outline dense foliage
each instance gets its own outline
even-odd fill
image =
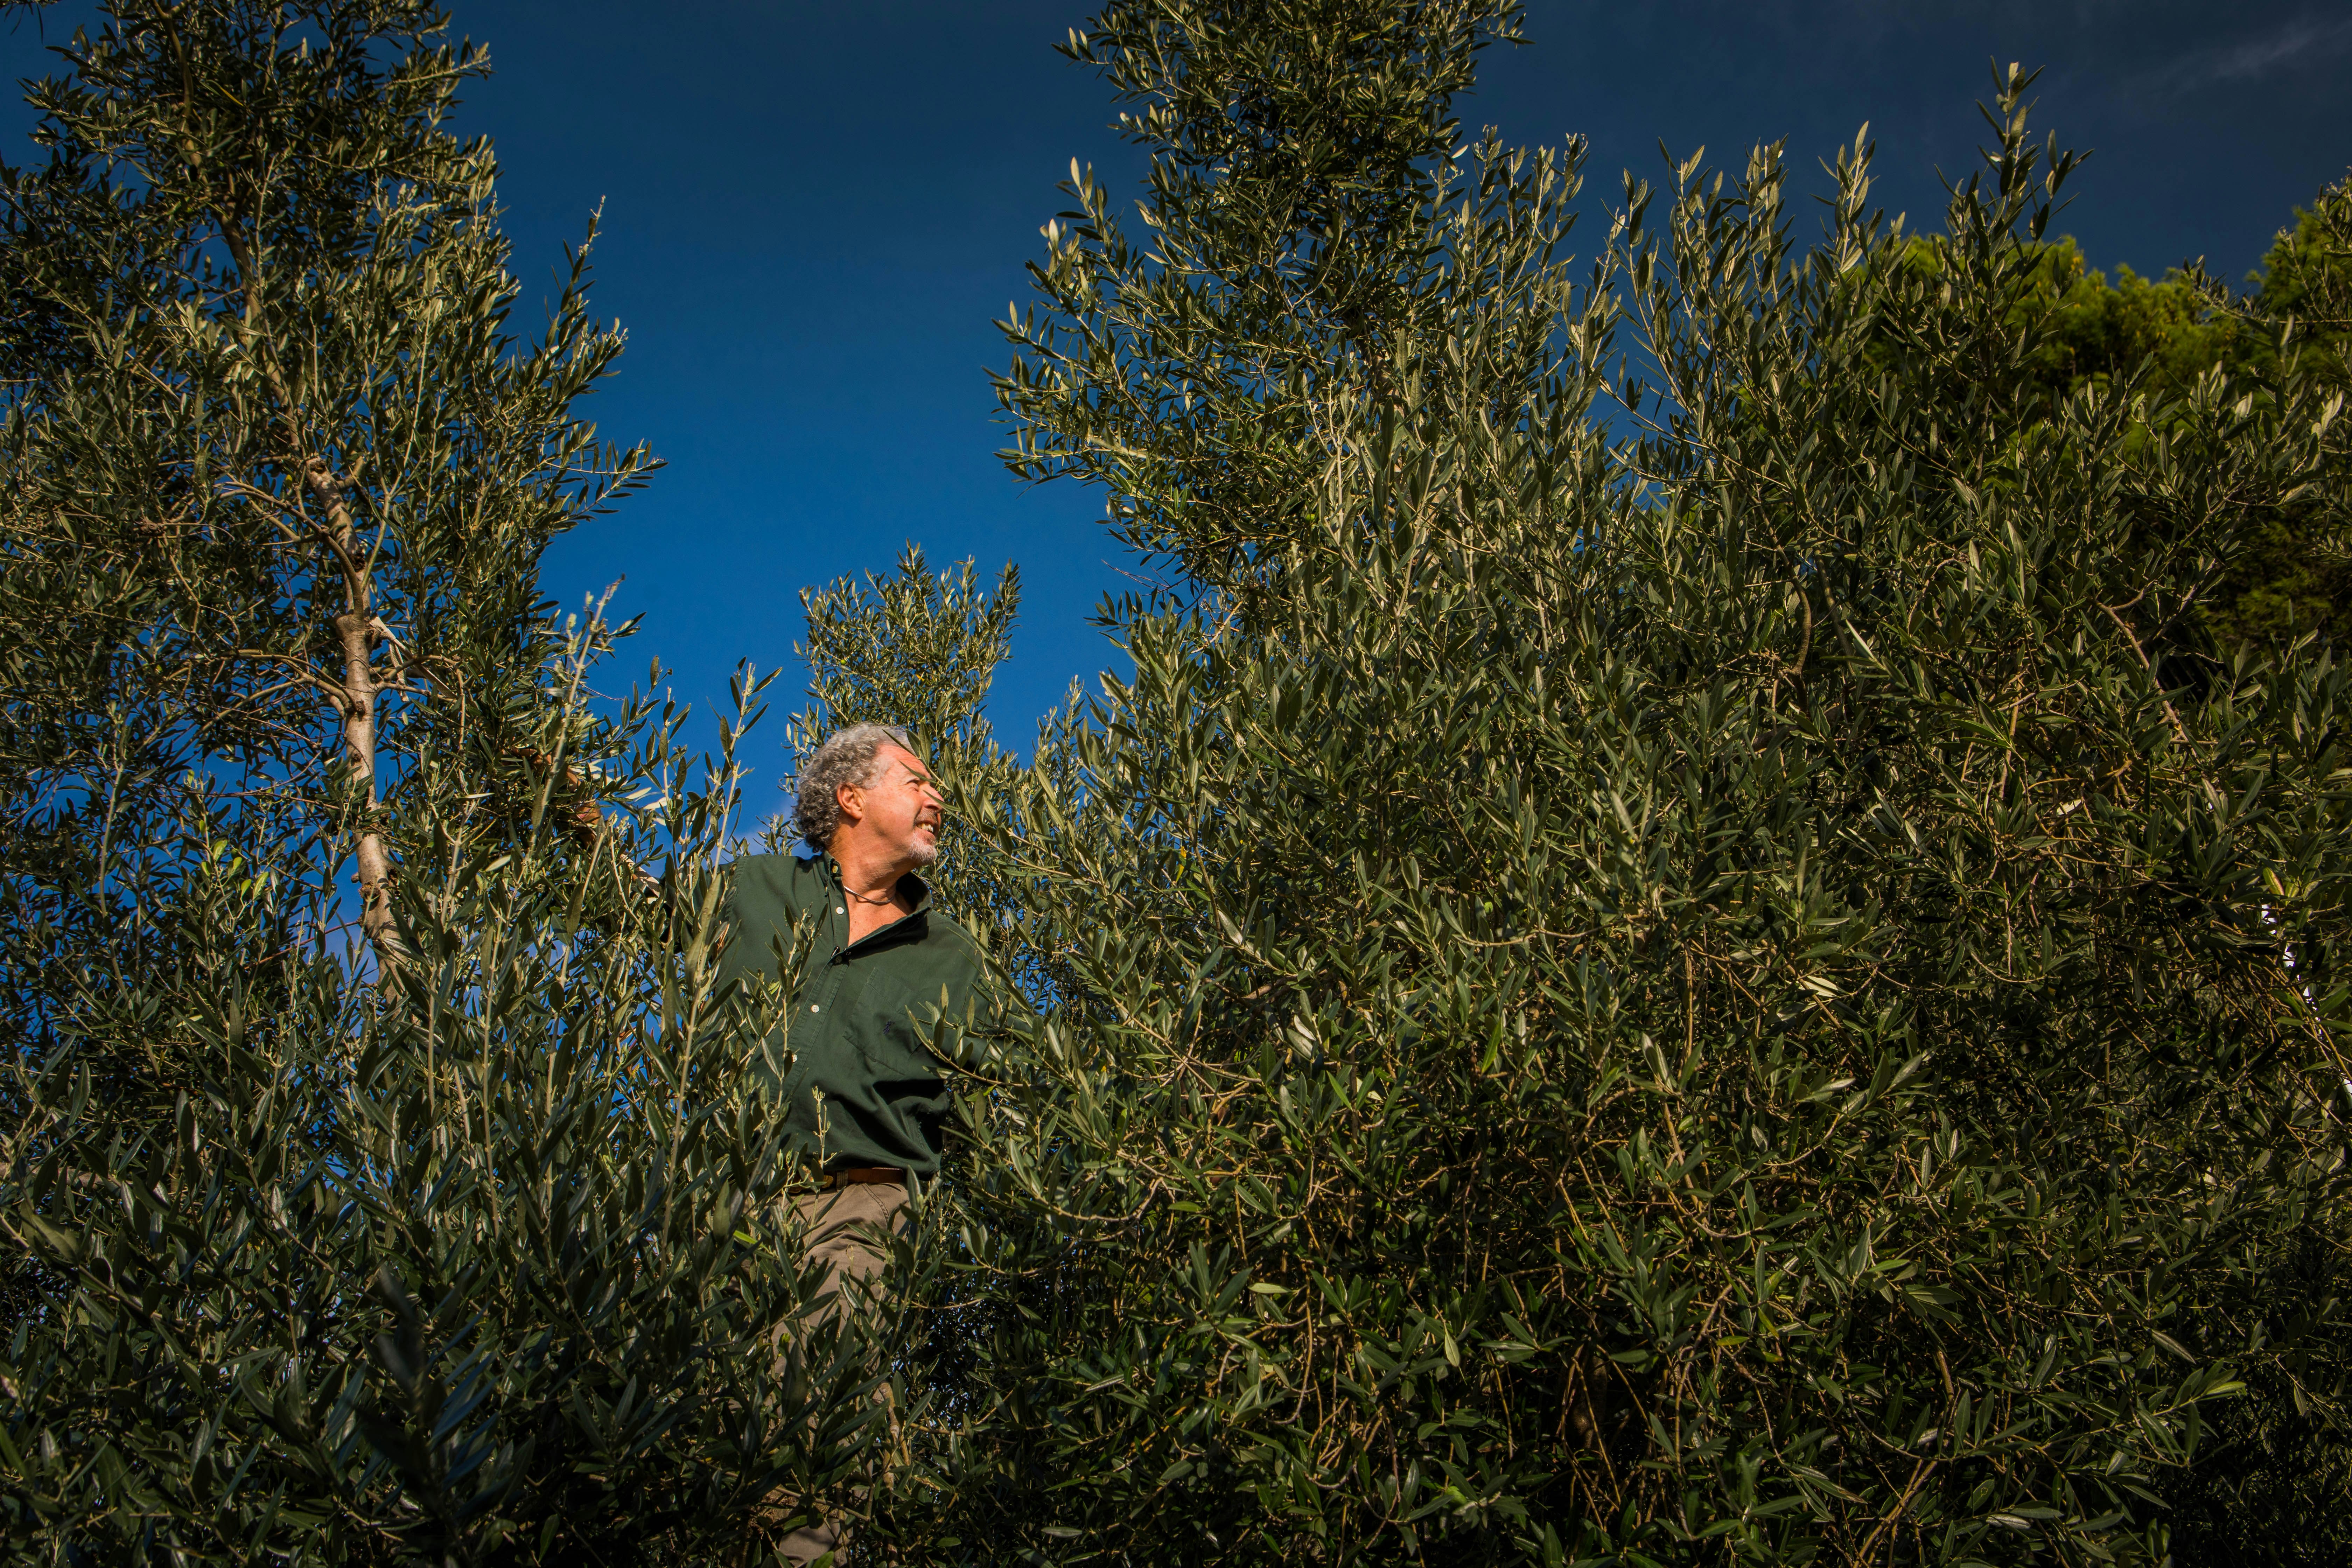
[[[2293,355],[2303,376],[2323,389],[2352,390],[2352,180],[2330,188],[2275,239],[2248,296],[2239,299],[2197,267],[2150,281],[2122,267],[2114,283],[2089,267],[2071,238],[2036,248],[2037,268],[2011,308],[2036,347],[2019,373],[2050,397],[2127,378],[2171,401],[2188,397],[2203,374],[2218,367],[2239,380],[2275,380],[2283,354]],[[2352,570],[2328,531],[2334,523],[2325,504],[2292,502],[2273,510],[2193,610],[2212,642],[2225,647],[2249,641],[2274,654],[2292,647],[2300,633],[2315,630],[2339,644],[2352,626]],[[1915,237],[1907,253],[1911,265],[1932,273],[1938,266],[1935,243]]]
[[[442,43],[443,17],[412,0],[121,5],[35,91],[46,163],[5,178],[0,283],[8,320],[0,624],[8,693],[0,754],[0,986],[5,987],[0,1202],[8,1289],[0,1335],[0,1540],[10,1562],[604,1562],[739,1551],[883,1457],[865,1330],[782,1345],[806,1289],[773,1205],[798,1177],[741,1071],[774,1003],[715,995],[716,858],[735,834],[732,758],[703,773],[678,753],[677,714],[637,703],[592,718],[584,679],[618,628],[554,618],[536,585],[548,540],[637,482],[648,459],[603,446],[573,410],[622,346],[590,318],[578,259],[539,342],[519,342],[488,148],[447,134],[453,96],[485,63]]]
[[[681,755],[677,710],[588,695],[622,628],[537,602],[546,542],[644,474],[573,413],[619,349],[573,279],[540,343],[516,342],[488,152],[443,129],[454,91],[482,67],[410,0],[123,0],[38,94],[46,163],[5,183],[0,973],[9,1001],[0,1141],[0,1536],[10,1562],[746,1562],[814,1504],[863,1515],[857,1549],[902,1562],[2313,1563],[2346,1557],[2347,815],[2344,676],[2308,583],[2342,565],[2352,193],[2326,192],[2243,297],[2195,276],[2110,288],[2045,232],[2072,162],[2028,137],[2024,78],[2000,81],[1993,145],[1930,237],[1895,232],[1870,206],[1867,145],[1839,156],[1823,233],[1799,242],[1781,151],[1624,189],[1572,258],[1583,153],[1465,142],[1452,103],[1521,19],[1508,0],[1112,0],[1067,46],[1107,79],[1151,166],[1139,214],[1077,167],[999,383],[1020,475],[1099,486],[1112,529],[1164,575],[1103,613],[1132,667],[1047,722],[1028,762],[999,749],[980,712],[1018,596],[922,560],[809,595],[811,697],[787,743],[847,720],[911,721],[933,744],[959,819],[940,886],[994,952],[1003,1016],[969,1037],[958,1152],[903,1255],[889,1310],[809,1336],[782,1199],[801,1181],[745,1071],[783,999],[713,991],[719,866],[747,837],[734,759],[764,688],[748,674],[709,764]]]
[[[2245,1562],[2339,1556],[2345,1226],[2343,674],[2324,645],[2237,648],[2192,611],[2286,506],[2342,527],[2340,402],[2256,300],[2231,330],[2268,341],[2256,369],[2176,375],[2135,362],[2059,381],[2045,224],[2072,163],[2028,137],[2022,78],[2004,80],[1985,168],[1955,191],[1928,268],[1871,210],[1866,146],[1842,156],[1826,233],[1792,240],[1780,153],[1626,191],[1587,271],[1566,254],[1578,157],[1463,147],[1447,106],[1478,48],[1517,26],[1508,5],[1133,3],[1110,5],[1070,47],[1113,83],[1154,163],[1139,226],[1078,171],[1001,384],[1022,473],[1099,483],[1115,529],[1170,568],[1167,595],[1112,608],[1135,672],[1044,736],[1034,765],[966,776],[961,798],[1022,889],[1007,946],[1051,984],[971,1107],[970,1267],[997,1290],[993,1334],[968,1371],[996,1412],[941,1456],[978,1532],[1064,1560],[2157,1561],[2210,1417],[2253,1387],[2299,1420],[2294,1529],[2200,1501],[2198,1561],[2227,1561],[2221,1530],[2269,1532]]]

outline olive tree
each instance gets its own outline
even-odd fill
[[[0,190],[0,297],[8,313],[0,618],[11,701],[0,742],[7,1057],[0,1066],[0,1218],[8,1288],[0,1335],[0,1552],[12,1562],[359,1563],[753,1560],[817,1508],[855,1511],[888,1453],[869,1321],[808,1333],[785,1194],[807,1182],[744,1069],[781,1025],[776,996],[719,994],[719,858],[740,833],[733,749],[760,706],[747,679],[715,759],[687,755],[674,708],[594,701],[592,677],[626,626],[552,613],[537,584],[547,542],[639,481],[650,459],[601,443],[576,407],[622,347],[588,312],[581,257],[559,281],[543,338],[524,341],[488,145],[451,135],[447,114],[486,57],[445,44],[441,15],[407,0],[121,2],[33,92],[46,161]]]
[[[2290,500],[2336,507],[2337,404],[2298,371],[2210,374],[2170,395],[2129,374],[2054,395],[2031,371],[2049,323],[2025,299],[2072,160],[2028,135],[2026,76],[2001,77],[1983,167],[1954,187],[1931,270],[1871,205],[1867,141],[1838,154],[1820,237],[1798,240],[1781,150],[1625,184],[1580,266],[1567,252],[1581,149],[1522,153],[1462,137],[1450,108],[1480,49],[1517,36],[1517,7],[1472,0],[1137,0],[1108,5],[1067,47],[1107,76],[1152,164],[1138,222],[1076,169],[1000,382],[1019,473],[1101,485],[1117,530],[1174,573],[1171,593],[1118,612],[1134,673],[1048,725],[1034,761],[960,772],[953,801],[1001,858],[1021,916],[992,931],[1031,1006],[971,1059],[960,1264],[990,1324],[953,1372],[963,1425],[940,1431],[904,1528],[1056,1561],[2002,1562],[2164,1559],[2167,1490],[2198,1468],[2208,1415],[2267,1379],[2336,1434],[2346,1169],[2343,675],[2326,647],[2213,647],[2189,608]]]

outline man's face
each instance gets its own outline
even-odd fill
[[[930,864],[938,855],[937,837],[943,816],[943,801],[923,763],[906,750],[886,743],[876,754],[871,783],[864,786],[842,786],[838,796],[850,829],[896,859],[919,866]]]

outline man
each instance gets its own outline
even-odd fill
[[[940,1169],[941,1129],[951,1098],[921,1026],[936,1007],[956,1021],[966,1017],[981,967],[973,940],[932,904],[929,888],[914,870],[936,859],[943,801],[904,731],[869,723],[840,731],[817,749],[798,779],[794,826],[818,854],[748,856],[732,863],[721,981],[778,980],[791,997],[779,1105],[788,1133],[822,1171],[820,1188],[794,1199],[807,1263],[822,1269],[815,1321],[837,1321],[884,1270],[893,1235],[905,1229],[908,1180],[931,1178]],[[790,1561],[808,1563],[840,1546],[839,1521],[828,1520],[789,1535],[780,1548]],[[813,939],[796,973],[779,973],[779,949],[790,965],[797,921]]]

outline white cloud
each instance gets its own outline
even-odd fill
[[[2307,16],[2294,19],[2259,37],[2231,47],[2201,47],[2180,55],[2131,84],[2135,95],[2170,97],[2204,88],[2257,79],[2280,67],[2311,63],[2338,52],[2352,42],[2352,19],[2322,22]]]

